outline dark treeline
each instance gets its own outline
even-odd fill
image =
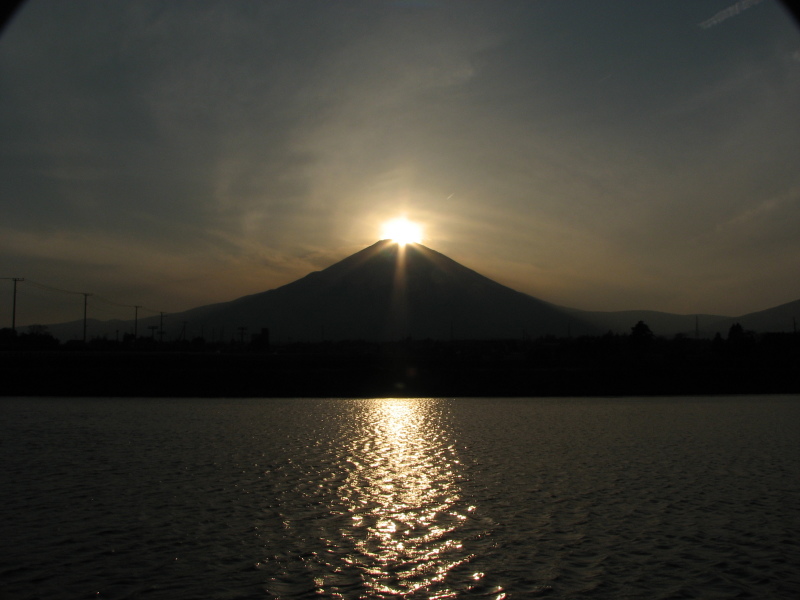
[[[0,372],[3,376],[2,395],[213,396],[293,397],[308,396],[548,396],[725,394],[746,393],[800,393],[800,333],[754,333],[734,324],[726,335],[704,340],[680,335],[668,339],[654,335],[646,324],[639,321],[627,335],[609,334],[591,337],[461,341],[407,340],[380,343],[362,341],[270,344],[268,331],[222,343],[200,339],[159,342],[157,338],[94,339],[88,342],[59,342],[42,327],[19,333],[0,329]]]

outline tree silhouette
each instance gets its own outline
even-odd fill
[[[727,340],[733,342],[737,342],[743,339],[745,333],[743,328],[741,324],[737,322],[732,325],[729,329]]]
[[[645,322],[640,320],[632,327],[630,336],[632,341],[645,343],[653,339],[654,335],[650,328]]]

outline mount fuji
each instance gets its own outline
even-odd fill
[[[278,342],[355,340],[386,341],[405,339],[504,339],[553,335],[560,336],[603,333],[587,320],[566,309],[506,287],[421,244],[400,245],[389,240],[382,240],[328,267],[281,287],[229,301],[170,314],[165,319],[166,338],[175,339],[180,323],[186,323],[194,336],[201,331],[207,339],[229,340],[246,331],[248,336],[269,328],[271,339]],[[132,321],[89,321],[90,337],[113,336],[115,330],[127,333],[133,330]],[[63,339],[77,338],[82,321],[49,326],[50,332]],[[139,320],[139,332],[160,323],[157,316]]]

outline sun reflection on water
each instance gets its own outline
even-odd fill
[[[463,541],[458,533],[467,517],[465,509],[456,508],[461,494],[455,478],[459,465],[453,444],[444,433],[434,403],[421,399],[378,399],[369,401],[361,415],[360,436],[350,444],[348,460],[353,467],[340,489],[340,496],[352,518],[352,526],[342,533],[349,538],[354,551],[347,561],[361,571],[364,586],[372,597],[408,597],[424,590],[439,598],[454,597],[454,591],[447,588],[446,578],[453,568],[470,560],[462,550]]]

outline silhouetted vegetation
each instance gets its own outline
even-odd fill
[[[60,343],[43,328],[33,327],[22,333],[0,329],[0,371],[4,376],[3,395],[244,396],[522,396],[773,393],[800,393],[800,335],[793,333],[756,334],[733,324],[726,338],[702,339],[679,335],[669,339],[657,336],[640,320],[627,335],[613,334],[567,338],[548,336],[536,339],[452,341],[408,339],[394,342],[338,341],[271,344],[268,331],[214,343],[201,338],[159,341],[159,336],[106,338]]]
[[[0,329],[0,350],[6,350],[10,349],[30,351],[41,350],[49,350],[58,349],[60,345],[59,341],[55,338],[47,331],[47,327],[42,325],[31,325],[26,328],[26,332],[20,334],[9,328]]]

